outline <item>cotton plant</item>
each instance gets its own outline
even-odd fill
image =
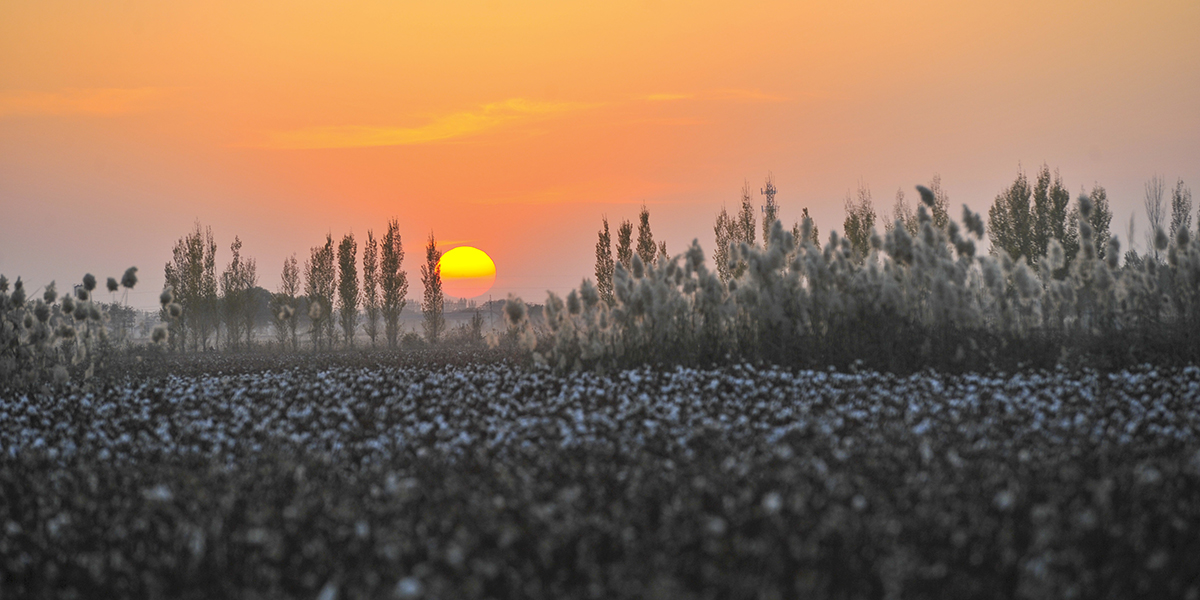
[[[0,274],[0,387],[26,387],[50,381],[63,382],[69,377],[68,366],[77,367],[85,380],[95,373],[98,362],[103,360],[102,350],[108,346],[107,314],[94,298],[98,280],[91,274],[86,274],[74,293],[59,295],[54,281],[45,287],[40,298],[32,299],[28,297],[23,281],[18,276],[10,292],[8,279]],[[126,271],[118,287],[122,285],[128,289],[136,285],[136,267]],[[106,287],[114,292],[115,278],[107,278]]]

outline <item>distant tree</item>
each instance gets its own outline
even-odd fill
[[[1106,259],[1108,241],[1111,237],[1110,227],[1112,215],[1105,188],[1096,182],[1089,196],[1092,203],[1092,208],[1089,218],[1089,222],[1094,232],[1093,237],[1096,242],[1097,257],[1101,260]]]
[[[445,327],[444,313],[444,300],[439,261],[442,255],[436,248],[435,238],[431,230],[426,249],[426,262],[421,268],[424,291],[424,301],[422,307],[424,318],[423,326],[427,342],[432,345],[437,343]]]
[[[1154,238],[1157,230],[1164,229],[1166,216],[1164,206],[1165,178],[1160,175],[1156,175],[1146,182],[1144,204],[1148,220],[1148,227],[1146,236],[1147,244],[1146,258],[1151,258],[1157,262],[1160,258],[1160,252],[1154,243]]]
[[[378,327],[380,312],[379,281],[380,277],[379,266],[379,252],[378,241],[374,238],[372,230],[368,230],[363,256],[363,282],[362,299],[365,315],[364,330],[371,342],[372,347],[375,347],[379,331]]]
[[[906,200],[905,193],[902,188],[898,188],[893,207],[893,218],[891,222],[885,224],[885,230],[890,232],[898,221],[901,225],[911,237],[915,237],[918,233],[919,229],[919,222],[914,211],[908,204]]]
[[[297,297],[300,291],[299,282],[299,269],[297,260],[294,254],[285,260],[282,268],[280,284],[274,297],[271,309],[275,316],[276,338],[282,348],[290,344],[293,350],[298,349],[297,330],[298,316]]]
[[[988,213],[988,232],[994,250],[1003,250],[1013,259],[1033,256],[1033,230],[1035,218],[1030,202],[1032,191],[1024,171],[1019,171],[1016,180],[998,195]]]
[[[390,348],[399,347],[399,318],[407,302],[406,298],[408,289],[407,274],[402,270],[404,255],[401,237],[396,218],[388,221],[388,228],[382,243],[380,265],[381,310],[385,324],[385,337]]]
[[[339,278],[337,291],[341,326],[344,340],[347,347],[353,347],[355,334],[357,328],[360,293],[357,271],[357,244],[352,233],[344,236],[338,247]]]
[[[737,226],[724,206],[723,206],[716,219],[714,227],[715,239],[714,261],[720,278],[724,283],[733,278],[735,267],[732,263],[730,253],[730,245],[739,238]]]
[[[1175,240],[1180,230],[1188,231],[1191,225],[1192,195],[1191,191],[1181,178],[1180,178],[1172,192],[1172,213],[1170,231],[1171,239]]]
[[[819,230],[815,223],[809,214],[807,207],[802,208],[802,217],[800,223],[802,228],[805,221],[811,223],[811,231],[807,241],[813,245],[814,247],[819,249],[821,245],[819,237]],[[799,235],[796,239],[802,239]]]
[[[949,197],[942,186],[940,174],[935,174],[930,180],[928,188],[933,194],[934,202],[930,208],[933,225],[938,229],[945,229],[949,222]]]
[[[846,217],[844,221],[844,231],[846,238],[850,241],[854,254],[861,260],[870,254],[870,240],[873,233],[876,218],[869,189],[864,182],[860,182],[857,193],[857,199],[853,199],[848,191],[845,202]]]
[[[173,260],[165,265],[164,273],[166,282],[173,290],[175,302],[183,308],[183,318],[171,319],[164,314],[164,320],[177,328],[176,335],[171,336],[171,340],[178,340],[178,348],[182,350],[190,346],[193,350],[207,348],[208,338],[217,322],[217,282],[215,272],[215,257],[216,247],[210,227],[202,230],[200,223],[196,222],[194,231],[179,239],[173,249]]]
[[[633,254],[632,243],[632,239],[633,225],[627,220],[623,220],[618,230],[617,257],[617,261],[623,265],[627,271],[632,271],[632,258]]]
[[[596,261],[595,270],[597,291],[601,299],[611,305],[614,303],[613,279],[615,266],[612,253],[609,225],[606,217],[603,217],[603,229],[598,232],[598,240],[596,246]]]
[[[648,267],[654,265],[658,249],[653,239],[650,223],[650,215],[647,207],[643,204],[639,216],[638,237],[636,250],[644,265]]]
[[[768,173],[765,184],[761,191],[765,199],[765,203],[763,207],[764,215],[762,225],[762,238],[764,249],[769,243],[770,231],[774,224],[778,220],[778,206],[775,199],[778,190],[775,185],[775,181],[772,173]]]
[[[1030,264],[1036,266],[1046,254],[1049,242],[1052,238],[1063,242],[1066,250],[1068,265],[1073,258],[1079,242],[1067,231],[1078,219],[1068,219],[1068,209],[1071,198],[1056,169],[1052,179],[1048,165],[1044,163],[1038,173],[1032,195],[1033,203],[1032,208],[1034,230],[1028,257]]]
[[[250,291],[257,283],[255,263],[253,259],[244,260],[241,256],[242,241],[237,236],[231,245],[232,259],[221,276],[221,306],[226,328],[228,348],[236,348],[244,342],[248,347],[254,323],[254,308]]]
[[[331,235],[327,234],[325,245],[313,247],[311,251],[311,257],[305,264],[305,272],[306,282],[305,291],[308,298],[310,310],[309,315],[312,322],[311,331],[314,347],[319,349],[324,345],[333,344],[334,328],[333,308],[336,289],[336,272],[334,247]]]
[[[749,182],[745,180],[741,194],[741,206],[736,223],[738,235],[736,241],[745,243],[751,246],[755,244],[757,235],[756,220],[754,208],[752,201],[752,191]]]

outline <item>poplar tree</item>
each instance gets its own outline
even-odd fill
[[[895,223],[900,223],[910,237],[914,237],[918,234],[919,228],[919,221],[913,209],[908,205],[903,188],[898,188],[893,207],[893,221],[885,224],[885,230],[890,231],[895,227]]]
[[[432,345],[437,344],[445,327],[444,314],[444,300],[439,261],[442,255],[436,248],[436,244],[433,232],[431,230],[426,248],[426,262],[421,268],[424,291],[424,301],[422,307],[424,318],[423,325],[427,341]]]
[[[994,249],[1004,250],[1014,260],[1023,256],[1028,258],[1032,256],[1033,242],[1032,235],[1035,219],[1030,203],[1032,191],[1024,171],[1019,171],[1017,179],[997,196],[988,213],[988,233]]]
[[[929,183],[928,188],[932,193],[934,201],[930,208],[933,225],[938,229],[944,230],[947,226],[950,220],[948,211],[949,203],[949,197],[942,186],[940,174],[934,174]]]
[[[390,348],[396,348],[399,340],[399,318],[407,302],[406,298],[408,289],[407,274],[402,269],[404,254],[401,237],[396,218],[388,222],[387,231],[382,242],[380,264],[381,309],[385,327],[385,337]]]
[[[296,304],[296,298],[299,292],[299,269],[297,260],[294,254],[284,260],[280,283],[271,308],[275,318],[277,340],[281,346],[285,346],[290,342],[293,350],[298,349],[297,331],[297,325],[299,317]]]
[[[647,208],[643,203],[639,216],[638,236],[637,247],[637,253],[644,265],[648,268],[652,267],[655,263],[655,259],[658,253],[658,248],[653,239],[649,218],[651,217]]]
[[[748,181],[745,180],[741,194],[741,208],[738,215],[737,225],[738,237],[737,241],[753,246],[757,237],[756,222],[752,200],[752,192]]]
[[[380,315],[379,280],[379,252],[378,241],[374,238],[372,230],[368,230],[367,240],[364,246],[363,259],[363,282],[362,299],[365,315],[364,330],[371,342],[373,348],[376,344],[378,333],[378,323]]]
[[[332,344],[334,333],[334,321],[332,312],[336,290],[336,271],[334,246],[331,235],[327,234],[326,244],[311,248],[311,258],[305,262],[305,291],[309,301],[309,316],[312,321],[311,332],[314,348],[320,349],[323,344]]]
[[[714,226],[715,242],[714,260],[716,264],[718,275],[723,282],[728,282],[733,276],[734,269],[730,259],[730,246],[737,236],[735,223],[724,206],[717,216]]]
[[[601,299],[610,305],[614,303],[613,279],[615,266],[612,253],[610,231],[607,217],[603,217],[603,229],[598,232],[598,240],[596,246],[596,260],[595,271],[597,291]]]
[[[778,206],[775,201],[775,197],[778,191],[775,185],[773,174],[769,173],[766,180],[765,185],[761,192],[765,199],[764,209],[764,218],[762,224],[763,247],[766,248],[769,244],[770,231],[775,221],[778,220]]]
[[[865,184],[860,182],[857,193],[857,201],[853,200],[848,190],[845,202],[846,217],[844,221],[844,232],[846,237],[850,242],[855,255],[860,260],[865,258],[870,252],[870,242],[876,218],[869,189]]]
[[[172,341],[178,340],[178,349],[187,349],[189,340],[192,349],[206,348],[211,329],[216,324],[217,282],[215,271],[215,257],[216,247],[210,227],[202,229],[197,220],[194,230],[177,241],[173,249],[171,262],[166,263],[164,270],[166,284],[172,288],[175,300],[183,309],[183,318],[171,319],[166,314],[167,308],[163,308],[163,319],[178,329],[171,337]]]
[[[357,245],[352,233],[344,236],[338,247],[339,280],[338,285],[338,295],[340,314],[340,322],[346,347],[353,347],[355,334],[357,327],[360,294],[357,272]]]
[[[633,225],[627,220],[623,220],[618,230],[617,257],[617,261],[621,263],[627,271],[632,271],[632,258],[633,254],[632,243],[632,239]]]
[[[221,305],[227,332],[227,345],[231,348],[236,348],[244,337],[246,345],[249,345],[256,305],[253,301],[252,288],[257,284],[256,265],[253,259],[242,259],[241,254],[242,243],[237,236],[231,245],[232,259],[221,277]]]
[[[1190,229],[1192,204],[1192,194],[1190,189],[1185,184],[1181,177],[1172,191],[1172,212],[1170,228],[1170,233],[1172,241],[1176,239],[1180,230],[1186,231]]]

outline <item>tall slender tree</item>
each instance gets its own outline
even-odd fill
[[[775,200],[775,197],[778,191],[775,185],[775,180],[772,173],[768,173],[764,187],[761,192],[765,199],[763,209],[764,215],[762,225],[762,232],[763,248],[767,247],[769,243],[770,231],[775,221],[778,220],[778,206]]]
[[[1170,228],[1170,233],[1172,240],[1176,240],[1179,230],[1189,231],[1191,224],[1192,194],[1190,189],[1180,177],[1172,191],[1172,212]]]
[[[714,226],[715,242],[714,259],[720,279],[724,282],[728,282],[733,276],[734,266],[731,261],[730,250],[730,245],[737,238],[736,225],[726,209],[723,205],[721,210],[718,214]]]
[[[309,316],[312,322],[311,331],[314,347],[318,349],[325,345],[332,345],[334,334],[334,323],[333,310],[336,291],[336,269],[334,245],[331,235],[327,234],[325,245],[313,247],[311,251],[311,257],[305,264],[306,285],[305,290],[310,306]]]
[[[375,347],[377,338],[379,332],[378,325],[380,314],[379,281],[380,276],[379,267],[379,246],[372,230],[368,230],[363,256],[363,282],[362,299],[365,315],[364,330],[370,340],[372,347]]]
[[[344,341],[347,347],[353,347],[357,327],[360,292],[357,271],[357,244],[352,233],[345,235],[338,246],[339,279],[338,284],[338,298],[340,322]]]
[[[639,216],[638,236],[637,245],[637,253],[646,267],[652,267],[655,263],[655,259],[658,253],[658,249],[653,239],[650,223],[650,213],[643,203]]]
[[[609,225],[606,217],[603,217],[603,227],[598,233],[598,240],[596,246],[596,261],[595,270],[597,291],[601,299],[610,305],[614,303],[613,279],[615,266],[612,252]]]
[[[939,229],[945,229],[948,225],[950,219],[948,211],[949,207],[949,197],[942,185],[940,174],[934,174],[929,183],[928,189],[933,193],[934,203],[930,208],[932,221],[934,226]]]
[[[183,317],[178,319],[163,319],[177,328],[176,335],[171,336],[171,340],[178,340],[178,348],[182,350],[190,346],[193,350],[207,348],[208,338],[217,321],[217,280],[215,272],[215,257],[216,247],[210,227],[202,229],[200,223],[196,222],[194,230],[177,241],[173,249],[173,259],[164,266],[165,283],[173,289],[175,300],[183,309]]]
[[[403,269],[404,252],[397,219],[391,219],[382,243],[380,265],[381,309],[385,326],[385,337],[390,348],[397,348],[399,340],[399,318],[407,302],[406,298],[408,290],[407,274]]]
[[[1092,208],[1089,218],[1089,222],[1094,232],[1093,237],[1095,241],[1098,259],[1102,260],[1106,258],[1108,242],[1111,237],[1110,228],[1112,214],[1105,188],[1098,183],[1094,183],[1094,187],[1089,195],[1092,204]]]
[[[227,344],[230,348],[236,348],[243,343],[249,345],[253,314],[251,289],[257,284],[256,269],[253,259],[243,259],[241,255],[242,242],[237,235],[231,245],[232,259],[221,277],[221,306],[226,328]],[[252,317],[247,319],[248,313]]]
[[[1160,259],[1160,252],[1154,241],[1158,229],[1165,229],[1167,216],[1165,212],[1164,205],[1165,180],[1162,175],[1155,175],[1145,183],[1145,192],[1144,205],[1148,220],[1148,225],[1146,237],[1147,243],[1147,249],[1146,256],[1152,258],[1156,261]]]
[[[633,254],[632,239],[633,225],[627,220],[623,220],[618,230],[617,257],[617,261],[622,264],[627,271],[632,271],[632,258]]]
[[[737,241],[753,246],[755,243],[757,235],[755,211],[752,200],[752,193],[750,185],[747,179],[744,183],[741,193],[741,206],[738,214],[737,223],[739,236]]]
[[[865,183],[860,182],[857,193],[857,200],[853,200],[848,190],[845,202],[846,217],[844,223],[844,232],[846,237],[850,242],[856,257],[861,260],[868,256],[870,251],[870,238],[874,231],[876,217],[869,188]]]
[[[885,228],[888,232],[895,227],[895,223],[900,223],[909,235],[914,237],[918,234],[919,226],[919,222],[914,211],[907,203],[905,193],[902,188],[898,187],[893,208],[893,221],[885,224]]]
[[[280,284],[274,297],[274,302],[271,308],[275,318],[277,339],[281,346],[286,346],[290,344],[293,350],[298,349],[297,328],[298,321],[297,296],[300,290],[299,283],[299,271],[298,262],[294,254],[285,260],[282,268]]]
[[[440,266],[441,253],[436,248],[436,241],[431,230],[426,248],[426,262],[421,268],[424,291],[424,301],[422,307],[424,321],[423,325],[427,341],[432,345],[437,344],[445,327],[444,314],[444,295],[442,289]]]
[[[1033,245],[1032,234],[1035,217],[1030,204],[1032,190],[1024,171],[1019,171],[1016,180],[997,196],[988,213],[988,233],[994,249],[1001,249],[1014,259],[1023,256],[1027,258],[1032,256]]]

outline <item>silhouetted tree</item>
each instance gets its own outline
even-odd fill
[[[297,331],[298,317],[297,296],[300,290],[298,262],[294,254],[285,260],[282,268],[280,285],[273,299],[271,310],[275,317],[276,337],[281,347],[285,347],[290,343],[293,350],[298,349]]]
[[[735,266],[731,260],[730,251],[730,245],[738,238],[737,227],[725,207],[723,206],[716,219],[714,227],[715,241],[714,259],[720,279],[724,282],[728,282],[734,275]]]
[[[885,230],[890,231],[895,227],[895,223],[899,222],[909,235],[910,237],[914,237],[918,234],[919,228],[919,222],[914,211],[908,204],[906,200],[905,194],[902,188],[898,188],[893,207],[893,221],[885,224]]]
[[[340,318],[344,341],[347,347],[353,347],[358,318],[359,296],[359,286],[357,274],[357,245],[352,233],[344,236],[338,247],[339,280],[338,285],[338,294]]]
[[[632,239],[633,225],[627,220],[623,220],[618,230],[617,257],[617,261],[623,265],[627,271],[632,271],[632,258],[633,254],[632,243]]]
[[[637,245],[637,252],[644,265],[648,267],[654,265],[658,249],[653,239],[649,218],[651,218],[647,208],[643,203],[639,216],[638,236]]]
[[[948,214],[949,198],[941,183],[940,174],[935,174],[931,179],[929,183],[928,189],[932,192],[934,201],[930,208],[932,222],[935,228],[943,230],[947,227],[950,219]]]
[[[424,291],[424,301],[422,307],[424,318],[423,325],[426,339],[430,345],[437,344],[445,327],[444,313],[444,298],[440,270],[440,264],[441,252],[437,251],[434,235],[431,230],[426,248],[426,262],[421,268]]]
[[[870,253],[870,239],[872,235],[876,217],[873,207],[870,190],[865,183],[860,182],[857,193],[857,200],[853,200],[848,191],[845,202],[846,217],[844,223],[844,232],[846,237],[850,242],[855,255],[861,260]]]
[[[177,319],[169,318],[164,307],[164,321],[171,323],[178,330],[169,338],[178,343],[178,349],[184,349],[190,344],[192,349],[207,348],[208,338],[217,321],[217,282],[215,272],[215,257],[216,247],[210,227],[202,229],[200,223],[196,222],[194,231],[178,240],[173,250],[173,260],[164,266],[165,283],[173,289],[175,302],[183,308],[183,316]]]
[[[1171,239],[1175,240],[1180,230],[1189,230],[1191,222],[1192,198],[1191,190],[1185,184],[1181,177],[1172,191],[1172,212],[1170,230]]]
[[[305,263],[306,289],[310,307],[309,315],[312,322],[311,331],[314,347],[319,349],[324,344],[332,344],[334,333],[333,307],[336,290],[336,272],[334,247],[331,235],[327,234],[325,245],[313,247],[311,251],[311,258]]]
[[[406,297],[408,289],[407,274],[402,269],[404,254],[401,237],[396,218],[388,221],[388,228],[382,243],[380,264],[381,310],[385,324],[385,334],[389,348],[397,348],[399,341],[399,317],[407,302]]]
[[[998,195],[989,210],[988,233],[994,249],[1004,250],[1013,259],[1033,256],[1033,233],[1035,218],[1030,202],[1032,191],[1024,171],[1019,171],[1017,178],[1012,184]]]
[[[613,279],[615,266],[612,252],[609,225],[606,217],[603,217],[603,229],[598,232],[598,240],[596,246],[596,260],[595,271],[597,291],[601,299],[611,305],[614,303],[613,286]]]
[[[363,261],[363,288],[362,299],[365,315],[364,330],[371,342],[373,348],[376,344],[380,311],[379,284],[379,252],[378,241],[374,238],[372,230],[368,230],[367,240],[364,246]]]
[[[1157,261],[1160,257],[1160,252],[1157,248],[1154,240],[1157,230],[1164,229],[1166,216],[1164,206],[1165,178],[1160,175],[1156,175],[1146,182],[1144,204],[1148,220],[1148,227],[1146,236],[1147,244],[1146,258],[1152,258]]]
[[[738,214],[737,225],[738,237],[737,241],[753,246],[757,237],[756,220],[754,208],[752,201],[752,192],[748,181],[744,181],[743,188],[741,194],[741,207]]]
[[[232,259],[221,277],[221,304],[226,327],[228,348],[236,348],[244,342],[248,347],[253,327],[256,307],[250,292],[257,283],[256,268],[254,259],[243,260],[240,251],[243,245],[239,237],[235,236],[235,240],[231,245]]]
[[[776,204],[775,197],[778,191],[775,185],[775,181],[772,173],[768,173],[764,187],[761,192],[765,199],[765,203],[763,208],[764,214],[762,225],[762,234],[763,246],[765,247],[769,244],[770,231],[775,221],[778,221],[778,205]]]

